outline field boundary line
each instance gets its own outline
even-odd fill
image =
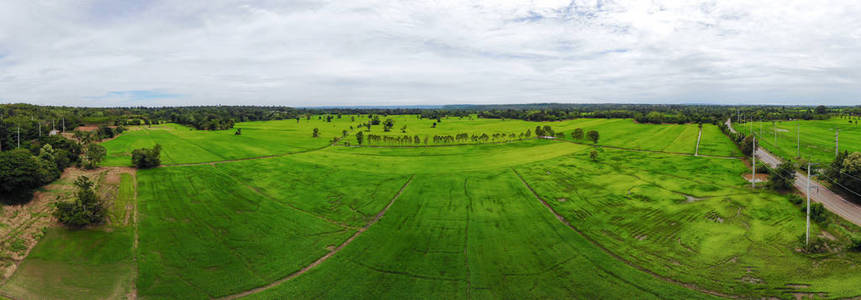
[[[621,150],[637,152],[644,152],[664,154],[678,155],[685,156],[692,156],[712,158],[727,159],[742,159],[742,157],[730,156],[704,155],[697,155],[689,153],[674,152],[654,150],[639,149],[622,147],[606,145],[601,145],[593,144],[578,142],[567,140],[557,140],[561,142],[566,142],[575,144],[596,147],[603,148],[607,148]]]
[[[512,170],[526,187],[530,190],[536,199],[540,201],[559,221],[574,231],[579,235],[604,252],[614,258],[640,271],[648,274],[658,279],[675,284],[710,295],[727,298],[736,298],[734,297],[720,292],[709,290],[696,286],[695,284],[683,282],[658,274],[642,266],[635,264],[628,260],[616,254],[587,235],[574,226],[563,216],[556,211],[551,205],[538,195],[536,191],[529,185],[519,172],[518,173],[513,167]]]
[[[369,222],[364,227],[360,228],[350,237],[340,245],[323,256],[319,258],[310,264],[287,276],[270,283],[263,286],[242,292],[218,298],[216,299],[235,299],[252,295],[280,285],[303,274],[321,264],[340,251],[352,242],[359,236],[380,220],[388,210],[402,194],[403,192],[412,181],[416,175],[412,175],[394,196],[390,202]]]

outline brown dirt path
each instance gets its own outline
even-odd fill
[[[408,180],[400,189],[388,204],[369,222],[363,227],[359,229],[349,238],[337,247],[308,265],[293,273],[285,277],[263,286],[235,294],[222,297],[216,299],[235,299],[252,295],[280,285],[303,274],[324,262],[331,257],[336,254],[352,242],[359,236],[380,220],[387,211],[395,202],[406,188],[412,181],[415,176],[414,175],[413,174]]]
[[[691,283],[687,283],[663,276],[623,258],[608,249],[582,232],[570,223],[542,198],[537,193],[516,170],[512,169],[512,170],[527,188],[558,220],[595,246],[602,250],[607,254],[620,261],[638,270],[648,274],[658,279],[685,287],[696,291],[715,296],[727,298],[735,298],[733,296],[719,292],[701,288]]]

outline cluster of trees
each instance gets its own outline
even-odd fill
[[[861,172],[861,152],[851,152],[845,151],[840,153],[830,165],[825,168],[823,174],[827,180],[834,184],[833,188],[844,191],[851,197],[861,200]]]
[[[142,148],[133,150],[132,155],[132,164],[136,166],[136,168],[141,169],[151,168],[159,166],[161,164],[160,157],[161,146],[157,144],[152,148]]]
[[[93,182],[87,176],[81,176],[76,179],[75,184],[77,188],[73,202],[59,202],[55,204],[56,208],[53,214],[61,223],[67,226],[77,228],[83,227],[89,225],[94,225],[103,223],[105,219],[107,210],[103,202],[98,197],[95,191]]]
[[[33,190],[57,179],[65,168],[80,163],[79,156],[83,151],[81,145],[59,136],[46,136],[28,143],[30,149],[19,149],[0,152],[0,200],[9,203],[22,203],[30,200]]]

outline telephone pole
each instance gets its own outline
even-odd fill
[[[20,126],[18,126],[17,129],[17,147],[16,149],[20,148]]]
[[[65,127],[64,116],[62,119],[62,132],[65,132]]]
[[[755,190],[756,186],[755,184],[756,180],[756,156],[755,158],[756,150],[756,138],[754,135],[753,140],[752,161],[753,161],[752,166],[752,178],[751,183],[752,181],[752,186]]]
[[[810,225],[810,182],[811,178],[810,177],[810,171],[811,165],[812,164],[808,163],[807,174],[807,184],[806,188],[807,202],[807,206],[806,210],[807,214],[806,221],[806,236],[805,245],[809,245]]]
[[[43,136],[42,135],[41,126],[41,122],[38,123],[39,133],[39,137]]]
[[[796,133],[797,131],[797,157],[800,158],[800,126],[801,125],[797,124]]]

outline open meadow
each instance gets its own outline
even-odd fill
[[[14,275],[0,286],[0,295],[81,298],[87,295],[119,299],[131,294],[142,299],[283,298],[448,298],[629,298],[666,299],[796,297],[814,295],[824,297],[853,297],[861,295],[861,254],[846,250],[861,229],[831,215],[826,222],[814,223],[812,234],[829,250],[818,254],[801,253],[799,237],[804,231],[804,213],[787,196],[764,189],[753,190],[743,177],[748,171],[736,146],[713,125],[677,125],[638,124],[629,119],[579,119],[557,122],[534,122],[494,119],[445,118],[439,123],[412,115],[391,117],[411,134],[420,136],[520,132],[547,125],[565,135],[556,139],[524,138],[497,143],[467,142],[463,145],[381,144],[356,148],[357,121],[346,115],[328,122],[318,118],[239,123],[243,135],[234,135],[235,130],[199,131],[171,124],[137,128],[105,143],[112,165],[128,166],[130,149],[161,143],[165,166],[122,175],[113,211],[109,226],[74,232],[51,228]],[[571,138],[575,128],[600,131],[599,142]],[[54,285],[57,281],[82,272],[93,274]],[[136,217],[130,218],[124,207],[136,207]],[[367,134],[387,134],[376,125]],[[311,135],[313,127],[323,132],[317,139]],[[333,143],[346,129],[348,136]]]

